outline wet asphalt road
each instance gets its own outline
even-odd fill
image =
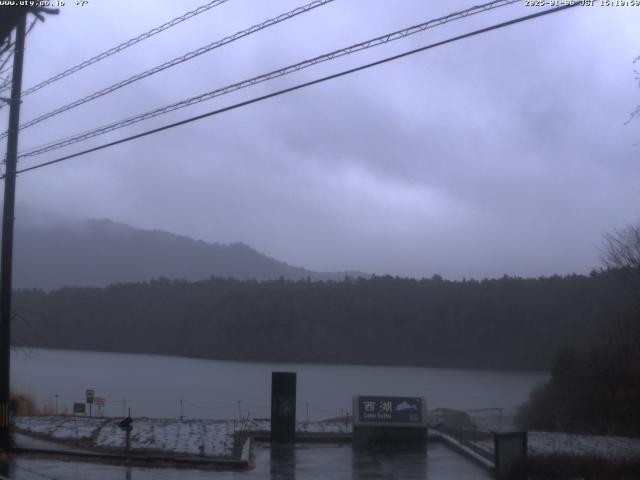
[[[21,480],[153,480],[197,480],[208,479],[225,480],[284,479],[309,480],[322,479],[385,480],[389,479],[478,480],[493,478],[488,472],[439,443],[430,443],[425,451],[354,451],[350,443],[342,444],[299,444],[294,448],[271,448],[271,444],[255,442],[254,446],[255,468],[243,471],[220,471],[180,470],[159,468],[155,469],[117,466],[92,463],[70,462],[49,459],[17,458],[3,474],[10,479]]]

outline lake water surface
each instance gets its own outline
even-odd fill
[[[28,392],[42,404],[46,402],[53,409],[71,411],[73,402],[83,402],[86,388],[95,389],[95,395],[106,398],[105,415],[117,416],[131,408],[133,416],[176,417],[182,413],[186,418],[231,418],[249,414],[253,417],[269,417],[271,371],[297,371],[297,415],[299,420],[315,420],[334,417],[351,410],[352,394],[425,396],[429,408],[444,407],[466,410],[496,408],[513,409],[525,401],[532,387],[548,378],[545,372],[515,372],[412,367],[396,367],[349,365],[235,362],[152,355],[38,349],[19,349],[12,353],[12,388]]]

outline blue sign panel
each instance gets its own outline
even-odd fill
[[[379,396],[357,396],[357,407],[358,413],[357,420],[361,423],[368,423],[383,424],[387,423],[400,424],[422,424],[423,420],[423,411],[422,398],[418,397],[401,397]]]

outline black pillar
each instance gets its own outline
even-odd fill
[[[293,443],[295,439],[296,399],[296,372],[272,372],[271,418],[271,442]]]

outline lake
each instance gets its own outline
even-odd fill
[[[351,399],[354,394],[422,396],[427,398],[428,408],[446,407],[464,410],[504,409],[511,412],[526,400],[532,387],[548,378],[547,372],[516,372],[414,367],[397,367],[350,365],[235,362],[152,355],[20,348],[12,352],[12,389],[30,393],[41,405],[46,403],[52,410],[71,411],[74,402],[83,402],[87,388],[95,389],[95,395],[106,399],[104,415],[118,416],[131,410],[133,416],[200,418],[232,418],[240,416],[269,417],[271,371],[297,371],[297,416],[299,420],[317,420],[338,416],[351,411]]]

